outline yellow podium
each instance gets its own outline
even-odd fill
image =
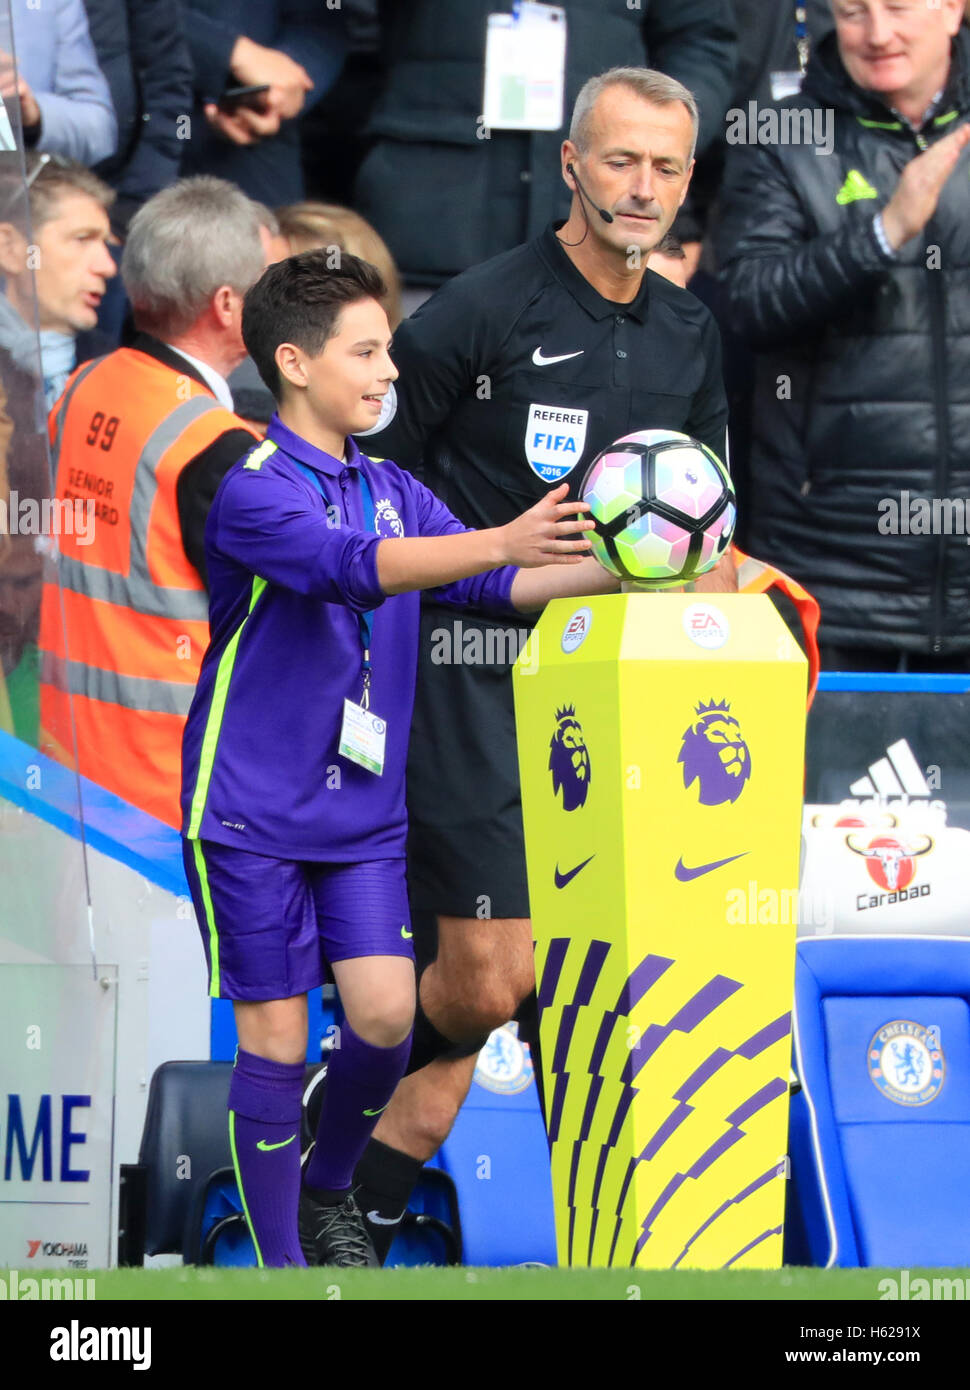
[[[781,1258],[807,673],[802,653],[766,595],[633,594],[551,602],[517,663],[514,675],[516,715],[559,1260],[564,1265],[664,1268],[780,1267]]]

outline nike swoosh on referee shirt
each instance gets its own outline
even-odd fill
[[[264,1140],[258,1141],[256,1146],[258,1150],[267,1152],[285,1147],[291,1143],[296,1139],[297,1135],[293,1134],[287,1140],[276,1143],[270,1143]]]
[[[674,871],[676,879],[681,882],[689,882],[746,855],[748,850],[736,855],[690,868],[684,865],[682,858],[679,859]]]
[[[363,1112],[363,1116],[372,1117],[380,1114],[386,1108],[389,1102],[377,1109],[365,1109]]]
[[[544,356],[542,352],[541,345],[534,350],[532,357],[532,361],[535,365],[540,366],[548,365],[571,359],[579,355],[583,355],[585,350],[580,350],[566,354],[550,356]]]
[[[596,855],[593,855],[566,873],[560,873],[557,864],[555,870],[555,886],[559,889],[564,888],[591,860]]]

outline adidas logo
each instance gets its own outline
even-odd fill
[[[909,806],[922,806],[926,809],[945,814],[946,808],[943,800],[930,800],[933,790],[915,757],[906,739],[900,739],[887,747],[885,756],[879,758],[869,766],[868,773],[850,784],[850,794],[856,801],[844,800],[841,805],[871,804],[886,809],[899,809]],[[938,768],[931,767],[926,771],[938,775]]]
[[[850,169],[842,186],[836,196],[836,202],[841,206],[863,199],[871,199],[879,197],[877,191],[858,170]]]

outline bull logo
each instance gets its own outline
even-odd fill
[[[916,869],[915,860],[933,848],[933,841],[929,836],[923,835],[924,844],[917,848],[910,848],[904,842],[890,835],[878,835],[871,839],[868,847],[862,848],[853,842],[854,838],[850,833],[845,841],[848,848],[866,859],[866,867],[870,877],[880,888],[892,893],[906,889],[915,877]]]
[[[685,731],[678,760],[683,764],[684,787],[689,788],[696,779],[699,783],[699,803],[712,806],[736,801],[743,790],[751,771],[750,752],[741,732],[738,720],[730,714],[730,705],[725,701],[700,703],[694,708],[698,717]]]
[[[550,743],[549,769],[552,773],[554,794],[562,790],[564,810],[571,811],[585,805],[591,778],[591,769],[589,756],[581,726],[575,715],[575,706],[569,705],[556,710],[557,727]]]

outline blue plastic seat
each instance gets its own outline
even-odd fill
[[[832,1266],[949,1267],[970,1265],[970,939],[945,937],[866,936],[805,939],[798,943],[795,996],[795,1069],[803,1090],[793,1097],[790,1144],[792,1174],[786,1247],[786,1261]]]

